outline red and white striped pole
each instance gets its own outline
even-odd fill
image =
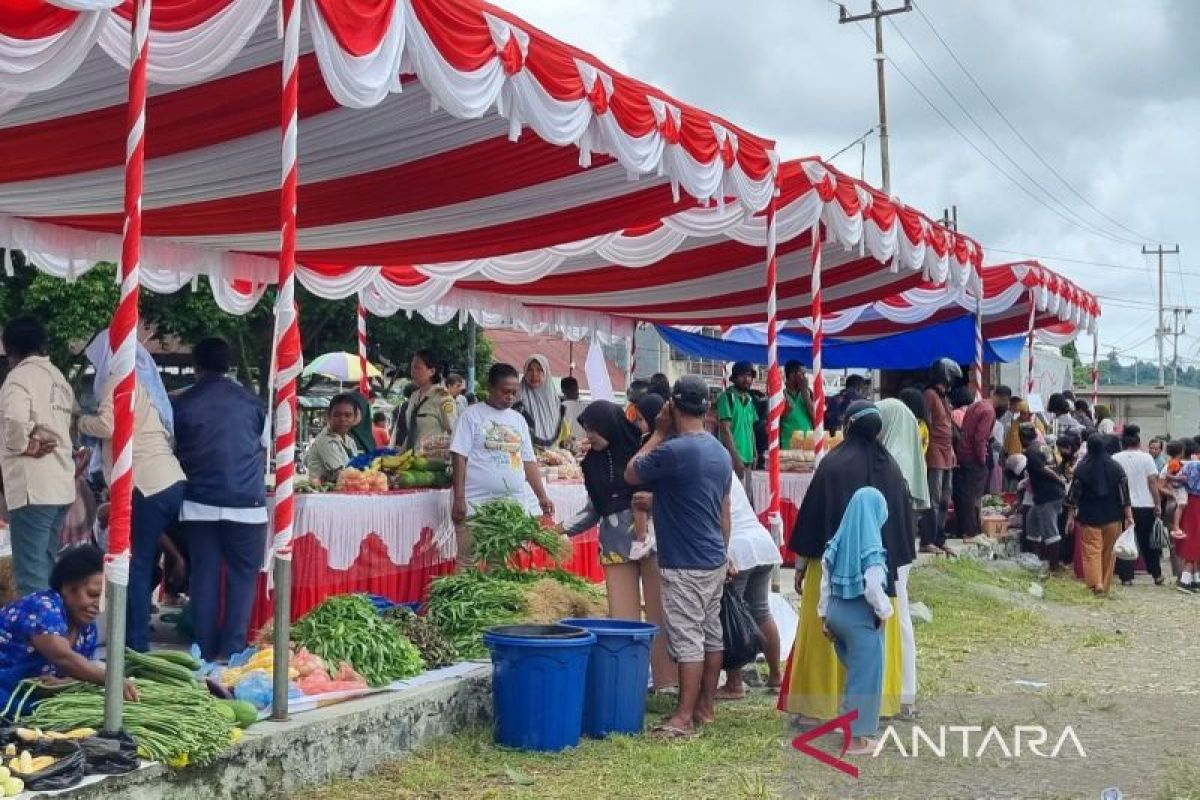
[[[105,559],[106,592],[108,597],[108,649],[105,685],[104,728],[113,733],[122,727],[126,594],[129,573],[133,483],[133,451],[136,338],[139,327],[139,274],[145,146],[145,122],[149,23],[151,11],[151,0],[136,0],[131,25],[131,63],[128,83],[126,159],[124,181],[124,221],[120,270],[120,299],[109,330],[109,346],[112,354],[111,371],[115,378],[112,449],[113,461],[110,483],[110,513],[108,549]]]
[[[777,548],[782,542],[780,456],[780,425],[784,407],[783,389],[778,360],[777,329],[777,255],[776,200],[772,197],[767,208],[767,300],[766,304],[768,361],[767,383],[768,405],[767,433],[768,437],[768,526]],[[778,570],[774,571],[773,587],[778,591]]]
[[[1092,351],[1092,358],[1091,381],[1092,383],[1091,402],[1094,414],[1094,407],[1098,403],[1099,383],[1099,349],[1098,330],[1094,329],[1092,333],[1093,344]]]
[[[295,301],[295,266],[297,203],[298,67],[301,6],[298,0],[281,0],[284,26],[284,48],[282,64],[281,126],[282,132],[280,214],[281,235],[274,331],[276,360],[274,410],[276,474],[273,522],[274,643],[276,652],[286,652],[290,636],[292,536],[293,532],[296,432],[297,380],[303,368],[303,362]],[[280,658],[274,664],[272,719],[286,719],[288,707],[288,685],[287,660]]]
[[[976,271],[976,297],[974,326],[975,340],[975,359],[973,367],[976,389],[976,400],[982,399],[984,387],[984,351],[983,328],[983,296],[984,292],[982,272]]]
[[[819,463],[825,452],[825,430],[826,396],[822,364],[823,324],[822,294],[821,283],[822,257],[821,227],[819,221],[812,229],[811,262],[812,354],[814,415],[814,462]]]
[[[370,390],[368,374],[368,367],[367,312],[360,295],[357,305],[357,333],[360,374],[359,391],[365,398],[370,399]]]
[[[1037,303],[1034,291],[1031,289],[1029,292],[1029,299],[1030,307],[1028,319],[1027,340],[1027,372],[1026,397],[1033,393],[1034,385],[1034,339]]]

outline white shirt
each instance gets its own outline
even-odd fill
[[[1131,506],[1137,508],[1154,508],[1156,504],[1149,487],[1148,478],[1158,476],[1159,472],[1152,456],[1145,452],[1136,450],[1125,450],[1114,455],[1113,459],[1121,466],[1125,473],[1129,484]]]
[[[735,476],[731,479],[730,496],[731,518],[731,534],[728,548],[729,556],[738,571],[747,571],[759,566],[782,564],[782,557],[769,532],[761,523],[750,502],[743,484]]]
[[[213,506],[185,500],[181,507],[179,518],[181,522],[229,522],[243,524],[266,524],[269,520],[267,507],[232,508]]]
[[[450,446],[450,452],[466,457],[465,499],[470,511],[477,504],[493,499],[510,496],[522,504],[530,514],[540,515],[541,511],[536,497],[525,476],[524,464],[536,460],[527,423],[520,413],[511,409],[497,409],[484,402],[471,405],[458,419]]]
[[[879,619],[884,620],[889,619],[893,612],[891,600],[887,595],[885,590],[886,574],[885,568],[879,565],[873,565],[864,572],[865,591],[864,596]],[[830,583],[827,571],[823,569],[817,613],[820,618],[825,619],[830,595]]]
[[[1106,435],[1110,435],[1114,433],[1115,429],[1115,423],[1111,418],[1107,418],[1097,423],[1097,432]]]

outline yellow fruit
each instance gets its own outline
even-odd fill
[[[186,767],[189,763],[189,756],[186,752],[175,757],[168,759],[166,762],[169,767],[176,768],[181,768]]]
[[[97,730],[93,728],[78,728],[67,732],[63,737],[67,739],[83,739],[92,737],[97,734]]]
[[[239,728],[234,727],[231,731],[230,736],[230,743],[234,744],[240,741],[243,737],[243,731]]]
[[[9,777],[2,782],[3,793],[5,797],[15,797],[21,794],[24,789],[24,784],[22,780],[14,777]]]

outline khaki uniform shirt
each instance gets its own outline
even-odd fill
[[[32,356],[23,360],[10,371],[0,391],[0,426],[3,442],[0,452],[0,469],[3,475],[5,500],[9,509],[14,510],[29,505],[70,505],[76,497],[70,428],[72,413],[75,401],[73,391],[60,371],[44,356]],[[22,455],[35,435],[37,439],[57,441],[58,445],[49,455],[39,458]]]
[[[334,479],[338,471],[345,468],[350,459],[360,454],[359,446],[352,436],[336,434],[326,427],[309,445],[305,458],[306,467],[311,481],[328,482]]]
[[[135,488],[148,498],[186,479],[174,454],[171,440],[158,412],[145,391],[138,387],[134,394],[133,477]],[[103,440],[102,461],[105,479],[111,482],[113,451],[111,440],[114,432],[113,399],[116,382],[112,381],[103,389],[103,395],[97,414],[79,418],[79,430],[84,434]]]

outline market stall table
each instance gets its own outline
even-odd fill
[[[811,470],[780,473],[781,487],[781,513],[783,542],[780,547],[786,565],[790,566],[795,559],[787,548],[786,543],[794,527],[803,498],[811,482],[813,474]],[[759,510],[759,519],[764,525],[768,525],[769,485],[769,477],[767,471],[753,471],[751,475],[751,500],[755,509]]]
[[[381,595],[395,602],[422,602],[431,580],[454,571],[456,546],[450,514],[453,493],[447,489],[430,489],[367,495],[338,493],[297,495],[293,557],[292,618],[297,619],[330,595],[361,592]],[[574,539],[573,557],[562,567],[595,583],[604,580],[598,553],[598,531],[594,529]],[[583,482],[549,482],[546,487],[556,509],[555,522],[567,520],[587,503]],[[270,620],[274,607],[268,591],[268,572],[263,568],[251,621],[251,630],[256,630]],[[519,565],[525,568],[548,566],[550,561],[541,552]]]

